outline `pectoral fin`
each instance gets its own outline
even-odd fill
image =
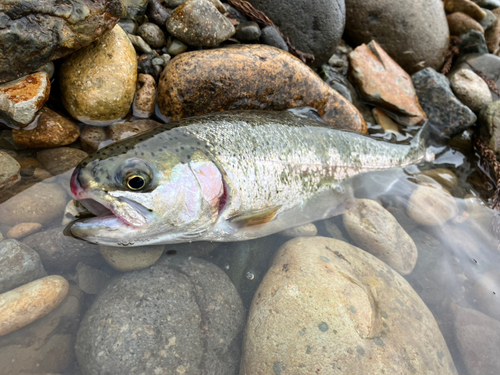
[[[239,214],[228,219],[231,224],[237,228],[243,228],[248,227],[265,224],[269,222],[275,218],[277,212],[281,206],[276,206],[264,210],[249,212],[243,214]]]

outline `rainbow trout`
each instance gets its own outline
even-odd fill
[[[241,241],[269,235],[288,228],[338,215],[346,210],[354,202],[350,185],[350,178],[361,173],[416,164],[424,159],[425,151],[421,129],[409,145],[399,145],[376,140],[360,134],[328,128],[316,121],[296,116],[292,112],[229,111],[179,120],[171,130],[173,122],[148,132],[105,147],[83,160],[73,173],[71,180],[71,191],[75,198],[97,217],[76,221],[70,228],[73,235],[94,243],[116,246],[136,246],[197,241]]]

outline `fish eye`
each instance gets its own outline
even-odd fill
[[[131,174],[125,178],[126,185],[130,190],[134,190],[134,191],[143,189],[146,186],[147,182],[145,177],[137,174]]]

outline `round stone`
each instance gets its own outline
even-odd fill
[[[48,149],[37,152],[37,159],[45,168],[48,172],[55,176],[63,173],[77,166],[79,162],[89,155],[85,152],[76,148],[64,147],[60,147],[58,148]]]
[[[40,230],[42,228],[42,224],[38,223],[32,223],[24,222],[26,223],[21,223],[16,225],[10,229],[7,233],[7,238],[15,239],[19,239],[26,236],[36,232]]]
[[[298,237],[309,237],[317,235],[317,230],[316,226],[312,223],[308,223],[310,224],[306,224],[299,226],[295,227],[286,229],[280,233],[284,236],[293,238]]]
[[[458,214],[458,207],[453,197],[446,190],[433,186],[423,186],[423,185],[416,188],[411,195],[408,204],[407,213],[410,218],[419,224],[432,226],[437,225],[441,225],[453,218]]]
[[[158,25],[151,23],[144,23],[138,28],[137,33],[150,47],[155,48],[159,48],[163,47],[166,43],[165,35]]]
[[[483,108],[489,105],[492,101],[492,95],[485,81],[479,77],[476,73],[468,69],[461,69],[453,74],[450,79],[451,88],[459,100],[473,111],[478,112]]]
[[[20,173],[21,167],[19,163],[12,157],[5,152],[0,151],[0,188],[1,190],[12,187],[15,184],[20,181],[21,178]]]
[[[134,100],[133,105],[133,115],[140,118],[149,118],[154,112],[155,107],[157,98],[157,91],[155,79],[151,75],[145,74],[139,74],[137,84],[137,89]],[[163,63],[163,59],[158,59],[161,60]]]
[[[132,247],[131,248],[121,247],[116,247],[101,245],[100,248],[101,253],[106,262],[113,268],[118,271],[125,272],[143,269],[149,267],[158,261],[163,253],[165,246],[161,245]]]

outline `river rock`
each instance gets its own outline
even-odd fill
[[[161,76],[158,88],[159,95],[158,102],[161,113],[172,120],[226,110],[241,109],[284,110],[289,108],[307,106],[314,107],[327,124],[334,127],[348,129],[363,133],[367,132],[366,124],[361,115],[353,105],[324,82],[309,68],[298,59],[283,51],[272,47],[260,45],[242,45],[229,48],[195,51],[182,54],[173,59],[164,70]]]
[[[52,275],[36,280],[0,295],[0,337],[12,332],[29,324],[46,315],[55,308],[63,301],[67,294],[69,285],[67,281],[62,276]]]
[[[417,261],[418,253],[415,244],[411,238],[398,223],[395,218],[376,201],[367,199],[356,199],[357,204],[355,209],[347,211],[343,216],[343,224],[349,235],[356,245],[367,251],[386,263],[402,275],[406,275],[411,273]]]
[[[431,132],[438,138],[445,139],[453,136],[463,131],[474,123],[478,117],[467,107],[460,102],[451,90],[449,80],[443,75],[430,68],[426,68],[412,75],[412,79],[421,105],[428,117],[428,122]]]
[[[396,63],[389,56],[374,40],[367,45],[363,44],[349,54],[350,63],[349,72],[349,76],[359,91],[364,100],[374,105],[396,112],[395,119],[403,125],[412,125],[421,124],[427,119],[426,114],[420,106],[412,81],[409,75]]]
[[[153,120],[136,120],[129,122],[124,122],[116,123],[108,127],[106,130],[107,137],[113,142],[116,142],[130,137],[135,135],[140,134],[155,128],[161,125],[161,124]]]
[[[137,33],[146,43],[153,48],[159,48],[163,47],[166,43],[165,35],[158,25],[151,23],[144,23],[138,28]]]
[[[147,15],[148,19],[163,28],[165,24],[172,11],[172,10],[164,6],[163,0],[150,0],[148,3],[147,11]]]
[[[459,12],[455,12],[447,16],[447,20],[451,35],[458,36],[467,32],[470,30],[475,30],[484,34],[484,30],[480,23],[476,21],[471,17],[463,13]]]
[[[157,91],[155,79],[151,75],[143,74],[138,74],[137,87],[133,104],[133,115],[140,118],[147,118],[151,116],[154,112],[157,96]]]
[[[387,133],[399,134],[399,128],[397,123],[393,120],[382,110],[378,108],[374,107],[373,109],[372,107],[372,114],[376,124],[379,124],[383,130]]]
[[[90,153],[97,151],[100,147],[101,143],[107,140],[106,132],[105,128],[87,125],[85,125],[81,131],[80,140],[82,148],[85,152]]]
[[[451,88],[459,100],[473,111],[478,112],[492,102],[492,97],[489,88],[485,81],[472,71],[467,69],[462,69],[453,74],[450,79]]]
[[[26,223],[21,223],[16,225],[10,229],[7,233],[7,238],[14,239],[19,239],[26,236],[36,232],[40,230],[42,228],[42,224],[38,223],[32,223],[24,222]]]
[[[292,238],[299,237],[309,237],[314,236],[317,234],[317,230],[316,226],[312,223],[308,223],[310,224],[306,224],[291,228],[285,229],[284,231],[280,232],[283,236]]]
[[[234,27],[228,19],[222,15],[212,2],[208,0],[188,0],[174,10],[166,22],[166,27],[169,33],[186,44],[203,47],[213,47],[230,38],[235,32]]]
[[[288,46],[278,30],[273,26],[265,26],[261,31],[261,35],[260,42],[267,45],[278,48],[284,51],[289,52]]]
[[[0,293],[4,293],[8,291],[28,283],[32,281],[46,276],[46,272],[43,266],[39,255],[29,247],[13,239],[10,239],[0,242]]]
[[[97,294],[106,287],[110,280],[110,276],[106,273],[99,269],[90,266],[84,263],[80,262],[77,266],[75,270],[74,281],[82,291],[88,294]]]
[[[436,168],[428,170],[422,171],[421,170],[421,174],[431,178],[441,185],[444,189],[452,189],[457,183],[457,177],[451,170],[444,168]],[[418,179],[418,174],[417,177]]]
[[[129,39],[132,44],[139,52],[147,54],[152,54],[154,53],[152,49],[140,36],[128,34]]]
[[[449,41],[449,32],[445,14],[440,0],[428,0],[418,1],[408,0],[394,2],[390,0],[347,0],[346,5],[346,33],[354,43],[354,45],[358,45],[376,40],[385,51],[405,70],[411,74],[425,67],[431,67],[435,69],[440,69],[444,61]]]
[[[50,271],[65,272],[72,272],[80,261],[90,265],[102,263],[102,259],[99,253],[99,247],[89,243],[64,234],[65,227],[61,226],[33,234],[23,239],[22,242],[37,252],[40,256],[46,269]]]
[[[483,28],[485,31],[493,25],[497,19],[497,17],[491,10],[485,9],[483,8],[482,10],[486,13],[486,17],[479,21],[479,23]]]
[[[500,17],[500,9],[496,9],[491,12],[496,19],[495,20],[490,28],[486,29],[485,37],[489,52],[493,53],[497,52],[499,46],[500,40],[500,22],[497,17]]]
[[[124,247],[116,247],[101,245],[100,250],[101,254],[107,263],[114,269],[121,272],[125,272],[143,269],[144,268],[148,268],[159,260],[164,251],[165,245],[141,246],[128,248]]]
[[[135,20],[139,17],[144,15],[148,4],[148,0],[121,0],[123,5],[123,9],[122,13],[121,18]]]
[[[96,1],[84,0],[70,0],[63,2],[30,2],[16,0],[3,3],[1,11],[2,17],[2,27],[0,31],[0,82],[6,82],[35,71],[49,61],[57,59],[69,54],[89,44],[114,26],[118,21],[122,12],[121,0],[100,0]]]
[[[66,59],[61,66],[60,73],[61,98],[65,107],[74,118],[89,125],[108,125],[126,116],[132,103],[136,87],[137,71],[136,53],[126,34],[119,26],[115,26],[112,30],[94,43],[74,53]]]
[[[500,271],[496,270],[493,270],[488,272],[476,282],[471,292],[471,298],[476,302],[478,310],[492,318],[500,321]]]
[[[0,151],[0,191],[11,187],[15,184],[21,180],[20,172],[21,166],[16,160],[5,152]]]
[[[306,374],[320,373],[379,374],[457,374],[445,342],[431,313],[419,297],[403,278],[384,263],[360,249],[341,241],[322,237],[292,239],[281,247],[255,295],[250,311],[245,334],[241,375],[289,373]]]
[[[498,356],[498,349],[500,346],[500,321],[491,318],[475,310],[460,307],[456,306],[454,310],[455,318],[454,325],[457,344],[462,359],[470,375],[477,375],[496,374],[500,366],[500,356]]]
[[[66,147],[60,147],[58,148],[48,149],[37,152],[37,160],[53,175],[59,175],[77,166],[79,162],[89,155],[85,152],[74,148]]]
[[[468,0],[443,0],[444,9],[449,13],[460,12],[464,13],[477,20],[481,20],[485,18],[486,14],[481,8],[481,7],[476,4],[472,1]]]
[[[30,130],[18,129],[20,130],[13,129],[13,135],[14,141],[19,144],[31,148],[48,148],[64,146],[74,142],[79,137],[80,133],[79,127],[71,121],[60,115],[51,109],[45,107],[40,110],[36,128]]]
[[[235,31],[234,38],[242,42],[249,42],[254,41],[259,39],[261,35],[261,31],[258,24],[252,21],[246,21],[248,22],[243,22],[236,26]]]
[[[238,366],[238,351],[237,339],[243,325],[244,311],[238,294],[226,275],[214,265],[202,260],[177,257],[168,257],[149,269],[128,273],[115,277],[104,291],[100,293],[84,317],[77,336],[76,353],[80,367],[85,375],[136,373],[187,374],[236,374]]]
[[[0,84],[0,123],[4,123],[14,128],[18,127],[23,128],[30,124],[34,119],[49,97],[51,85],[48,75],[44,72],[37,72],[10,82]]]
[[[432,226],[437,225],[441,225],[453,218],[458,214],[458,208],[453,197],[445,190],[434,186],[427,186],[421,185],[414,190],[410,197],[408,204],[407,213],[410,218],[421,225],[428,225]]]
[[[468,55],[477,53],[484,54],[488,53],[488,49],[484,35],[484,34],[475,30],[471,30],[466,33],[459,36],[460,42],[457,43],[460,52],[458,56],[461,57]]]
[[[487,134],[489,140],[488,141],[489,146],[496,152],[499,153],[500,151],[500,101],[497,100],[491,103],[485,108],[480,112],[479,121],[482,126],[482,131]]]
[[[500,7],[500,0],[472,0],[473,2],[477,4],[482,8],[488,9],[492,10],[497,8]]]
[[[73,363],[75,358],[74,343],[83,303],[82,292],[75,287],[70,285],[67,296],[58,307],[42,318],[18,330],[0,338],[0,375],[11,375],[15,374],[24,375],[32,374],[49,375],[56,375],[55,372],[77,374],[73,371],[65,372],[66,368]]]
[[[33,222],[43,224],[49,223],[55,218],[62,215],[67,202],[66,192],[57,184],[38,183],[14,196],[0,205],[0,223],[6,225],[12,226],[26,222]]]

